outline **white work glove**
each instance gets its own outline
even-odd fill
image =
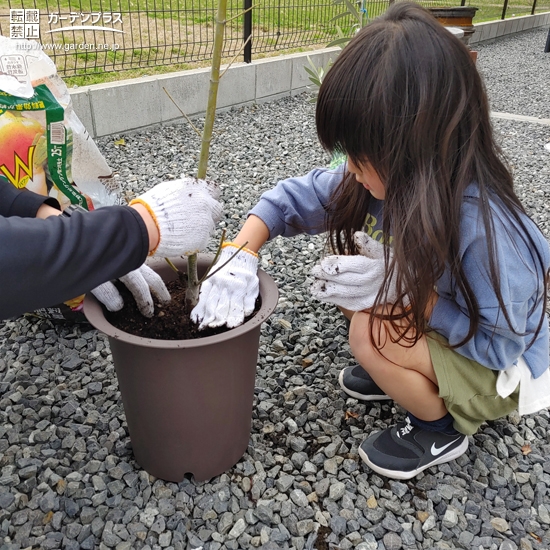
[[[227,325],[230,329],[243,324],[245,317],[253,313],[256,299],[259,292],[259,280],[257,275],[258,265],[258,255],[245,248],[239,251],[239,246],[232,243],[225,243],[218,260],[211,270],[215,270],[231,258],[233,259],[204,282],[201,286],[199,301],[191,313],[191,319],[196,323],[200,323],[199,329]]]
[[[359,231],[354,234],[354,241],[361,255],[334,255],[328,256],[321,260],[320,264],[315,266],[312,271],[315,280],[310,290],[312,295],[320,301],[334,304],[352,311],[360,311],[371,308],[379,291],[385,280],[384,245],[376,241],[363,232]],[[387,303],[393,303],[397,298],[397,292],[392,280],[389,286],[387,297]]]
[[[169,257],[194,254],[204,249],[220,218],[222,209],[221,205],[217,200],[220,192],[214,183],[203,180],[182,177],[182,179],[161,183],[130,202],[130,205],[139,203],[145,206],[154,219],[159,230],[160,238],[158,246],[150,255]]]
[[[170,295],[161,277],[145,264],[136,270],[132,271],[119,279],[128,289],[131,292],[142,315],[149,318],[153,316],[154,308],[152,294],[156,296],[159,301],[163,303],[168,303],[171,299]],[[112,282],[106,282],[90,292],[110,311],[118,311],[122,309],[123,305],[123,300],[118,290]]]

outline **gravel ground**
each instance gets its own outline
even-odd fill
[[[290,240],[277,239],[263,249],[261,264],[280,284],[280,305],[262,330],[251,438],[248,451],[233,469],[203,484],[188,480],[175,484],[152,478],[134,462],[107,339],[86,325],[59,326],[25,317],[0,323],[0,550],[40,549],[232,549],[262,548],[390,550],[425,548],[524,550],[550,548],[550,421],[548,411],[522,418],[516,415],[484,425],[470,440],[469,451],[454,462],[431,468],[410,482],[389,481],[373,474],[358,458],[357,450],[365,435],[402,419],[403,410],[388,404],[366,404],[348,398],[337,387],[339,369],[353,363],[342,318],[335,308],[310,300],[308,273],[319,257],[323,242],[320,237],[300,237]],[[216,124],[218,136],[212,147],[211,177],[222,183],[227,235],[234,236],[247,210],[280,178],[303,173],[328,160],[316,142],[312,103],[307,95],[220,114]],[[493,110],[549,118],[550,54],[543,54],[546,30],[537,30],[479,48],[479,66],[485,76]],[[198,157],[197,137],[186,124],[98,140],[111,166],[119,173],[129,196],[182,172],[193,173]],[[495,119],[495,127],[515,172],[519,196],[549,239],[550,154],[542,146],[550,141],[550,126]],[[127,145],[115,146],[114,141],[123,136]]]

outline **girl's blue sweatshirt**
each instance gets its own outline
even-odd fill
[[[479,303],[481,320],[477,333],[465,344],[456,348],[457,352],[493,370],[503,370],[514,365],[522,355],[534,378],[538,378],[549,366],[549,330],[547,316],[535,341],[530,345],[542,312],[542,295],[546,291],[543,275],[536,266],[534,253],[527,246],[510,214],[496,202],[490,202],[493,212],[495,249],[497,254],[501,291],[514,331],[510,329],[490,283],[487,242],[479,208],[479,195],[477,185],[473,182],[465,191],[460,232],[460,252],[465,274]],[[300,233],[317,234],[326,231],[326,213],[333,191],[342,180],[344,165],[334,170],[316,169],[304,176],[282,180],[271,190],[263,194],[259,202],[249,213],[262,219],[270,231],[270,239],[280,235],[290,237]],[[447,270],[437,282],[436,289],[439,296],[430,319],[430,326],[453,345],[461,341],[468,332],[469,320],[463,295],[453,289],[451,273]],[[370,211],[365,221],[364,230],[377,240],[382,241],[382,222],[383,202],[372,198]],[[530,218],[521,215],[543,261],[545,272],[550,268],[550,249],[547,241]],[[538,304],[535,311],[531,312],[534,303]]]

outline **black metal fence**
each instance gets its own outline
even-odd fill
[[[211,56],[217,0],[6,0],[0,8],[0,34],[10,38],[25,37],[39,41],[43,50],[54,60],[62,77],[171,65],[178,69],[191,68],[199,62],[209,60]],[[349,33],[354,21],[349,16],[333,21],[334,17],[345,11],[345,3],[332,0],[228,0],[226,35],[223,54],[226,59],[250,60],[276,51],[289,51],[324,46],[337,37],[336,24]],[[550,0],[501,0],[486,6],[495,11],[492,20],[509,15],[523,15],[550,10]],[[384,12],[391,0],[360,1],[356,2],[367,18],[372,18]],[[419,2],[428,7],[465,5],[466,0],[436,0]],[[483,6],[483,2],[475,2],[471,5]],[[244,9],[251,6],[250,10],[243,14]]]

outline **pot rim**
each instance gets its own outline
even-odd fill
[[[107,321],[104,314],[103,307],[97,299],[90,293],[86,294],[83,304],[83,312],[89,323],[94,327],[108,336],[122,342],[144,347],[169,349],[196,348],[232,339],[255,329],[268,319],[278,304],[278,291],[276,283],[271,276],[260,268],[258,272],[259,284],[259,292],[261,299],[261,306],[258,312],[250,319],[243,324],[220,334],[206,337],[186,340],[170,340],[146,338],[127,333],[117,328]]]
[[[435,6],[433,7],[428,8],[429,11],[451,11],[455,10],[460,11],[469,11],[467,10],[478,11],[480,7],[470,6]]]

